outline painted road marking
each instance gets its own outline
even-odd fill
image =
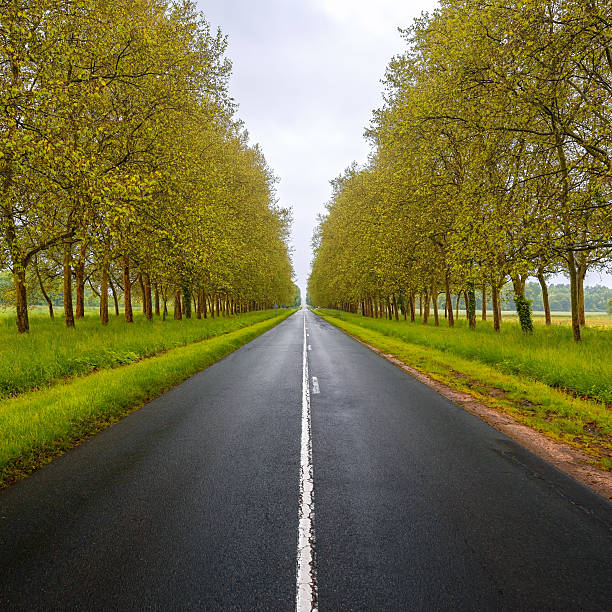
[[[297,555],[296,590],[296,612],[317,612],[316,568],[314,562],[314,503],[310,412],[310,399],[306,333],[306,317],[304,313],[303,369],[302,388],[302,416],[300,474],[300,500]]]
[[[319,385],[317,377],[312,377],[313,393],[315,394],[319,394],[320,392]]]
[[[312,348],[310,344],[309,343],[308,348],[309,351],[313,349]]]

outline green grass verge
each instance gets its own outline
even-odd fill
[[[483,403],[511,415],[517,420],[554,439],[568,443],[586,453],[597,467],[612,471],[612,411],[602,403],[569,395],[542,382],[520,375],[507,373],[492,365],[451,352],[446,344],[444,350],[409,341],[402,335],[384,333],[367,325],[371,321],[358,315],[317,310],[317,314],[335,326],[451,387],[469,393]],[[386,331],[388,324],[398,326],[396,322],[378,321]],[[457,333],[462,336],[474,332],[458,329]]]
[[[132,324],[127,324],[122,317],[111,317],[108,326],[101,326],[98,317],[93,314],[77,321],[75,329],[67,329],[61,317],[52,320],[38,313],[31,317],[31,330],[29,334],[17,335],[13,317],[4,316],[0,318],[0,399],[34,389],[53,385],[63,378],[82,375],[90,372],[129,364],[161,352],[243,328],[278,315],[278,310],[266,310],[226,317],[202,319],[191,318],[178,321],[171,319],[164,321],[157,317],[148,322],[140,313]]]
[[[107,427],[124,416],[195,373],[207,367],[276,325],[296,311],[288,310],[277,316],[211,339],[190,344],[130,365],[98,372],[58,384],[52,387],[23,394],[0,402],[0,488],[25,476],[80,442]]]
[[[561,325],[537,326],[533,334],[525,335],[516,321],[503,321],[500,333],[494,333],[491,321],[478,321],[475,330],[470,330],[464,319],[457,321],[455,328],[449,328],[443,319],[439,327],[433,326],[433,318],[428,326],[418,322],[390,321],[386,319],[375,319],[338,311],[323,310],[319,312],[401,340],[492,366],[502,373],[525,376],[582,397],[586,397],[608,404],[612,404],[612,327],[583,327],[583,341],[578,344],[573,341],[570,327]]]

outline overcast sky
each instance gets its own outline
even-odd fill
[[[253,143],[259,143],[269,164],[279,178],[278,193],[280,204],[293,208],[293,261],[298,284],[304,296],[312,256],[310,242],[318,213],[322,213],[331,193],[329,182],[354,161],[365,163],[369,149],[362,136],[373,110],[382,104],[380,80],[391,57],[405,49],[397,27],[407,27],[423,11],[432,11],[438,3],[433,0],[196,0],[213,28],[220,27],[229,40],[227,55],[234,62],[230,90],[239,105],[238,116],[244,120]],[[612,287],[612,276],[602,279],[596,274],[590,276],[590,285],[605,280]]]

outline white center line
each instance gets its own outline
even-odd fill
[[[319,386],[318,379],[317,377],[312,377],[313,393],[315,394],[319,394],[320,392]]]
[[[312,350],[312,348],[310,344],[308,346],[308,350]]]
[[[302,417],[300,475],[300,501],[297,558],[296,587],[296,612],[317,612],[317,598],[316,575],[314,556],[314,509],[312,457],[310,415],[310,398],[306,335],[306,316],[304,312],[303,374],[302,385]]]

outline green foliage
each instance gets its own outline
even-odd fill
[[[515,295],[514,298],[516,308],[518,315],[521,328],[524,333],[532,333],[533,331],[532,313],[531,306],[531,300],[526,299],[524,295]]]
[[[227,88],[231,65],[225,54],[227,41],[220,31],[214,32],[193,1],[105,0],[18,0],[0,5],[0,171],[3,178],[0,188],[0,271],[10,272],[14,289],[2,295],[16,306],[18,332],[29,331],[27,300],[43,298],[52,306],[58,295],[64,298],[66,324],[73,325],[69,286],[73,283],[77,306],[86,282],[101,301],[101,321],[106,324],[108,299],[122,293],[129,306],[131,285],[136,286],[151,318],[151,293],[166,301],[181,289],[178,305],[188,318],[193,294],[200,306],[221,303],[223,311],[250,310],[290,302],[293,290],[291,264],[287,245],[291,214],[276,204],[275,178],[258,146],[251,146]]]

